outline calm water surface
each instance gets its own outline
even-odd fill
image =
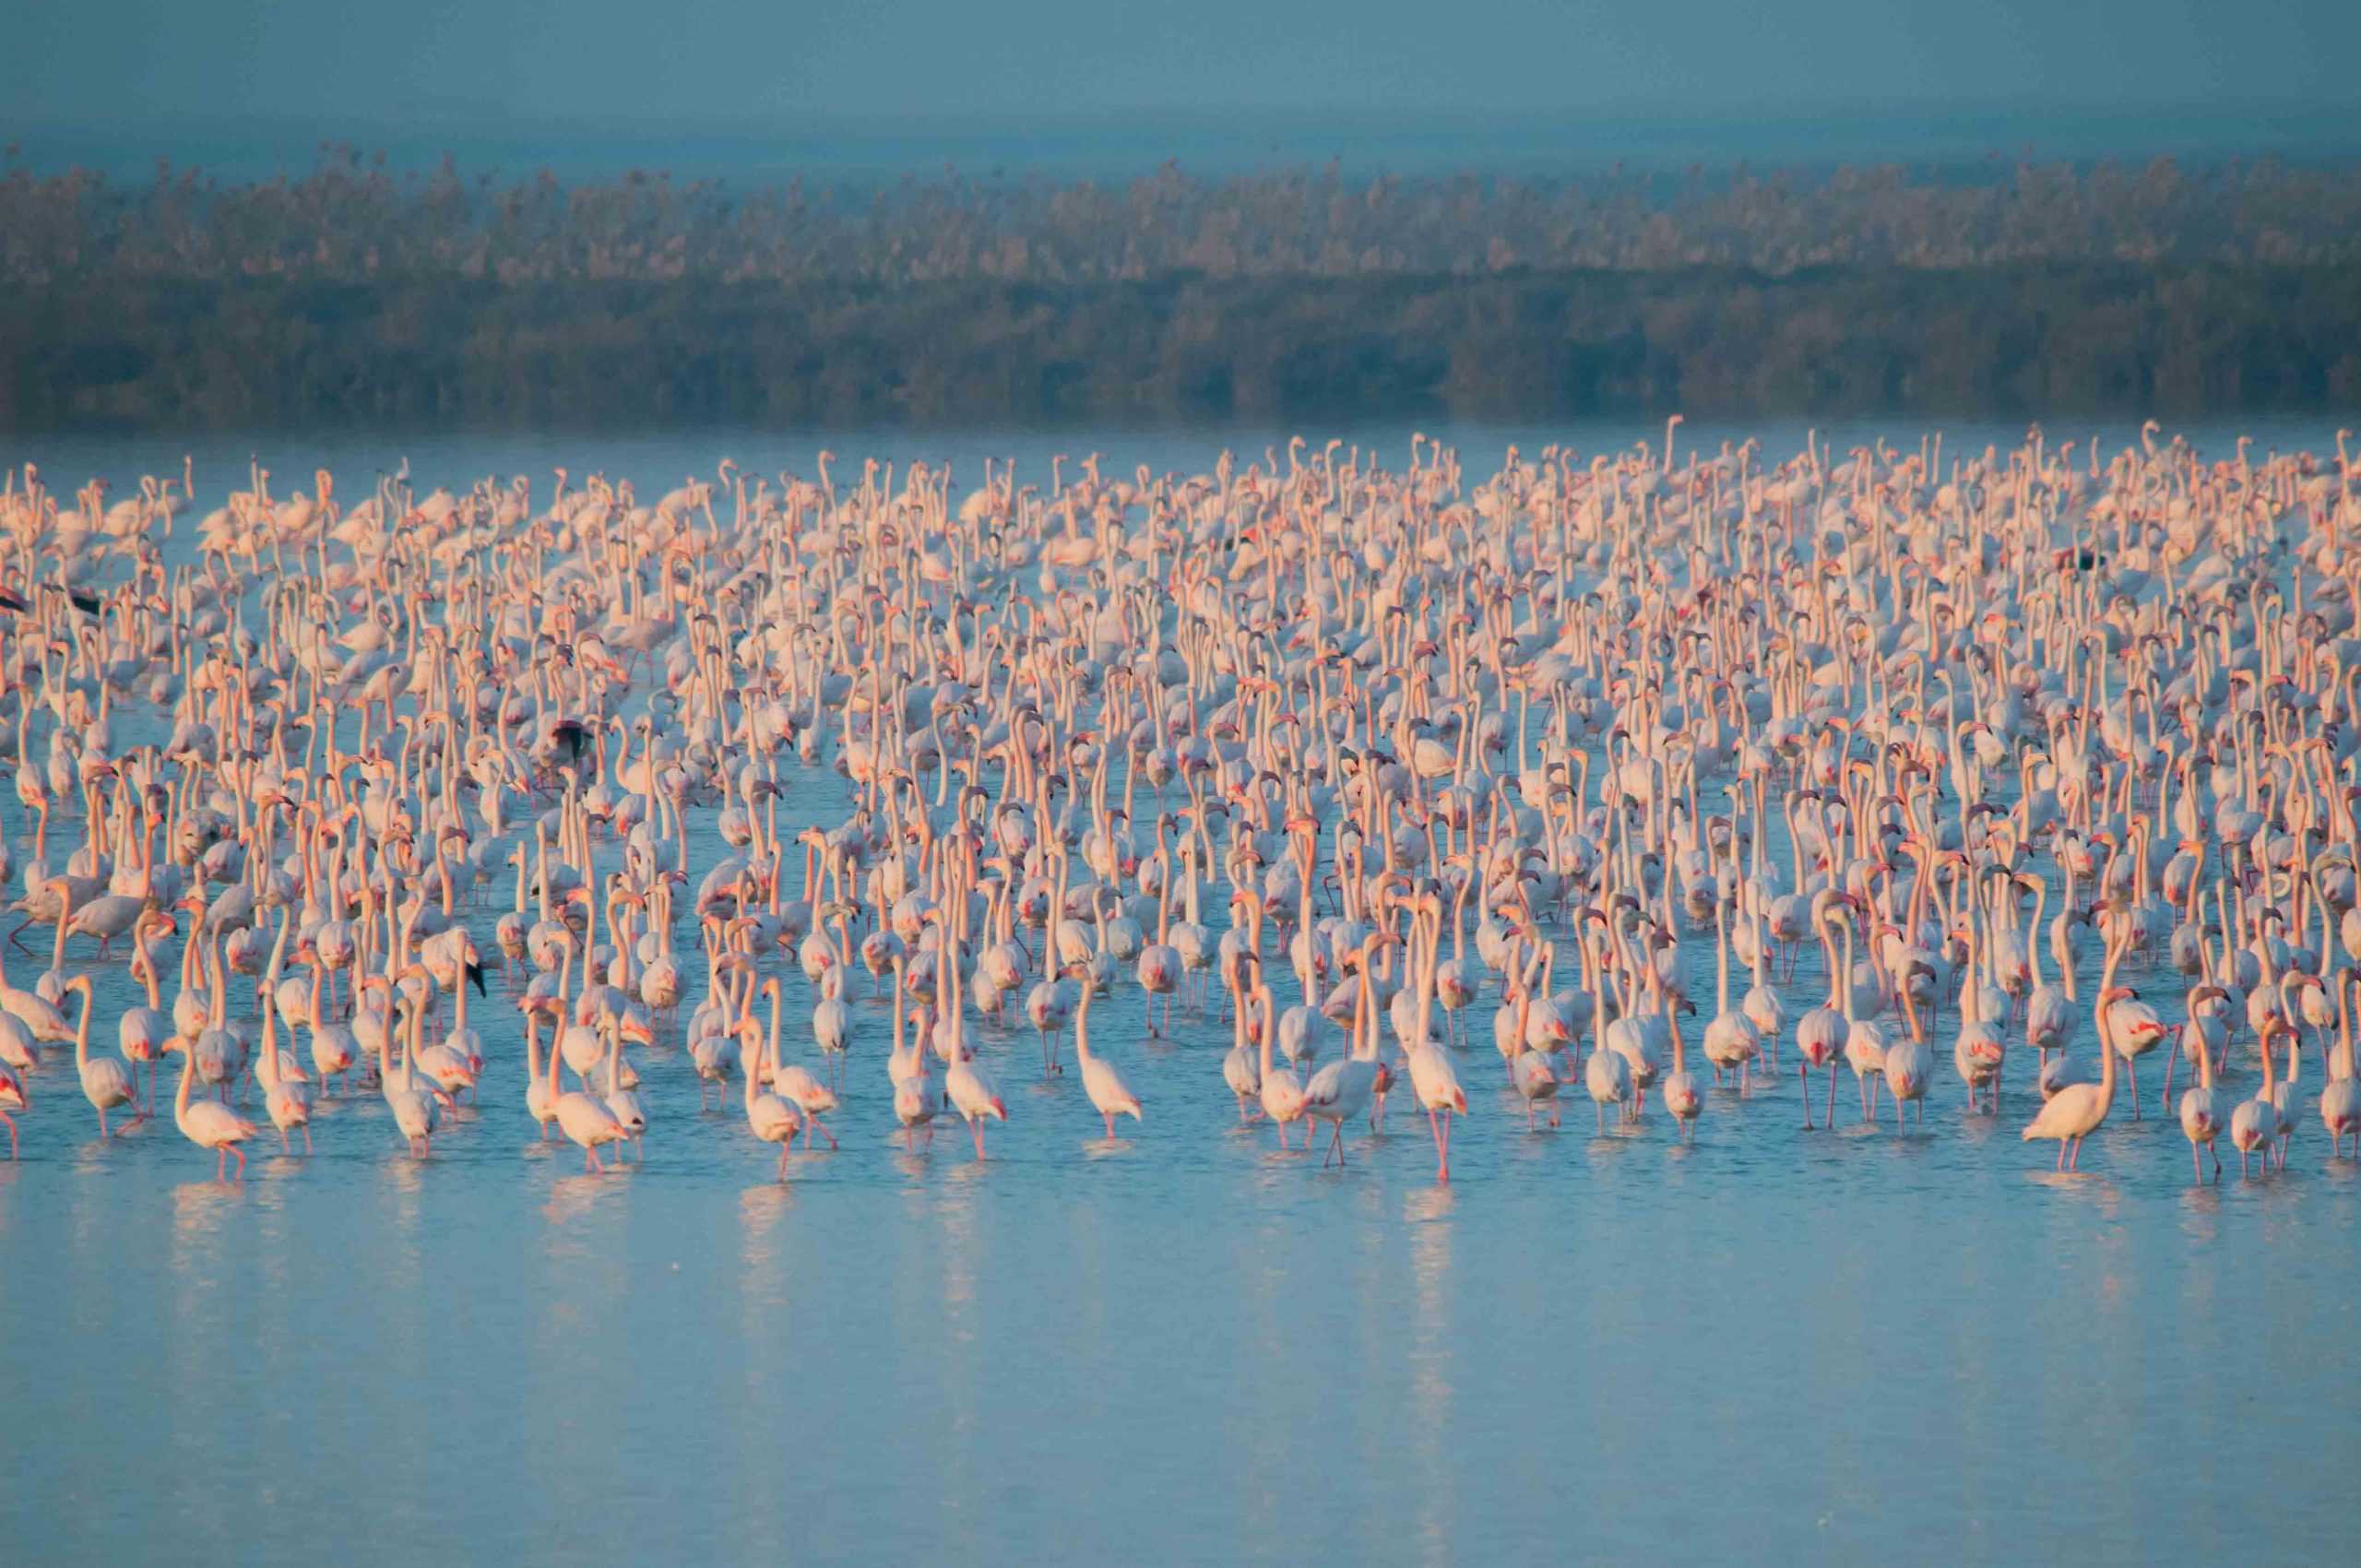
[[[643,1066],[651,1123],[646,1168],[587,1178],[571,1146],[540,1144],[522,1107],[521,1037],[499,980],[472,1016],[490,1046],[482,1101],[414,1163],[374,1093],[322,1105],[309,1161],[256,1151],[243,1186],[225,1186],[168,1121],[103,1145],[62,1053],[36,1075],[20,1165],[1,1164],[0,1562],[275,1562],[845,1561],[1355,1562],[1612,1560],[2319,1561],[2349,1548],[2361,1415],[2347,1372],[2361,1291],[2361,1170],[2328,1160],[2310,1091],[2286,1174],[2194,1185],[2177,1123],[2122,1101],[2072,1177],[2015,1135],[2037,1102],[2029,1053],[2012,1052],[2000,1116],[1964,1118],[1944,1033],[1924,1134],[1858,1128],[1847,1074],[1835,1134],[1801,1134],[1794,1080],[1713,1096],[1693,1147],[1676,1146],[1661,1114],[1602,1139],[1578,1097],[1560,1130],[1529,1134],[1483,1032],[1459,1065],[1472,1099],[1447,1187],[1405,1104],[1340,1173],[1238,1124],[1217,1065],[1229,1031],[1205,1019],[1165,1045],[1143,1040],[1132,988],[1094,1010],[1094,1035],[1147,1103],[1147,1121],[1109,1143],[1075,1080],[1043,1086],[1031,1034],[984,1031],[1012,1115],[980,1167],[955,1124],[919,1157],[902,1153],[884,1079],[885,1014],[861,1005],[837,1153],[797,1157],[783,1185],[736,1105],[701,1115],[684,1061],[658,1046]],[[808,468],[809,445],[670,436],[635,441],[451,440],[409,450],[421,480],[454,482],[566,461],[668,483],[721,453]],[[1204,467],[1226,439],[1108,434],[1092,440],[884,437],[900,457],[1103,450],[1113,459]],[[136,473],[182,444],[35,443],[54,476]],[[265,452],[284,474],[398,459],[399,446],[279,441]],[[838,816],[833,774],[798,777],[781,826]],[[129,985],[120,961],[103,967],[94,1042],[109,1050]],[[252,448],[216,442],[198,456],[208,505]],[[810,1061],[807,986],[789,965],[787,1050]],[[1460,433],[1472,469],[1548,433]],[[1712,1012],[1711,934],[1683,944]],[[1824,984],[1815,957],[1786,992],[1793,1017]],[[1639,426],[1575,435],[1587,450],[1647,435]],[[2177,1018],[2177,981],[2133,975]],[[2228,1094],[2252,1093],[2249,1058],[2236,1052]],[[28,841],[12,796],[0,818],[22,857]],[[484,939],[508,895],[469,916]],[[2320,448],[2328,430],[2272,433]]]

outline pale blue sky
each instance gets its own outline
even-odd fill
[[[1966,157],[2031,140],[2052,151],[2361,149],[2361,0],[1992,0],[1968,6],[1892,0],[1655,0],[1647,6],[1535,0],[791,0],[769,6],[685,0],[417,0],[295,5],[274,0],[0,0],[15,44],[0,125],[35,164],[78,160],[135,169],[154,154],[243,172],[304,163],[324,135],[420,162],[447,146],[474,166],[552,163],[572,172],[637,160],[740,170],[1078,166],[1087,157],[1134,169],[1168,153],[1217,164],[1343,154],[1359,165],[1539,165],[1570,157]]]
[[[30,121],[162,121],[189,116],[356,118],[381,124],[462,118],[707,122],[1117,113],[1630,109],[1687,117],[1742,107],[1839,115],[1850,107],[2025,99],[2165,107],[2213,100],[2361,104],[2361,5],[2344,0],[1991,0],[1960,6],[1892,0],[1654,0],[1646,6],[1518,0],[1193,0],[1145,6],[1115,0],[801,0],[766,6],[688,0],[424,0],[402,4],[291,4],[284,0],[9,0],[16,45],[4,114]]]

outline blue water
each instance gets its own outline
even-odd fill
[[[1489,476],[1512,445],[1528,460],[1554,443],[1585,457],[1645,444],[1661,455],[1667,427],[1663,418],[1575,420],[1545,425],[1460,424],[1436,421],[1369,422],[1335,430],[1279,425],[935,431],[896,427],[795,431],[703,426],[624,432],[528,430],[490,434],[434,427],[309,432],[196,430],[135,436],[83,429],[0,435],[0,469],[33,460],[53,488],[67,493],[91,476],[108,478],[119,498],[144,473],[180,474],[184,456],[194,463],[200,500],[209,508],[229,489],[245,487],[250,461],[269,469],[274,497],[313,489],[313,470],[325,465],[338,476],[339,496],[359,499],[376,475],[409,464],[417,491],[526,474],[546,496],[554,466],[568,466],[576,483],[592,471],[635,481],[645,501],[692,476],[710,480],[719,460],[731,457],[751,478],[787,469],[811,479],[825,449],[840,487],[859,481],[863,461],[950,463],[962,481],[980,481],[983,459],[1019,462],[1019,482],[1049,483],[1052,458],[1063,456],[1065,474],[1096,451],[1108,475],[1127,475],[1143,462],[1155,472],[1208,472],[1225,450],[1239,463],[1286,461],[1290,439],[1303,436],[1315,448],[1334,439],[1401,470],[1415,433],[1458,447],[1471,484]],[[1918,425],[1890,418],[1750,420],[1686,419],[1672,434],[1678,455],[1754,440],[1771,463],[1801,452],[1807,438],[1838,453],[1880,443],[1913,450],[1938,434],[1943,460],[2023,443],[2033,423],[1979,418]],[[2252,453],[2307,450],[2333,457],[2335,429],[2361,418],[2361,409],[2334,416],[2272,415],[2176,427],[2158,437],[2183,436],[2207,457],[2232,457],[2240,435],[2252,437]],[[2051,447],[2071,440],[2082,455],[2095,438],[2107,455],[2139,440],[2138,421],[2080,418],[2039,423]]]
[[[1370,113],[1324,106],[1299,112],[1147,110],[1118,116],[1050,108],[1032,116],[981,119],[972,113],[863,117],[801,114],[792,106],[722,107],[697,120],[643,118],[632,104],[603,106],[597,118],[544,123],[458,111],[388,123],[347,115],[332,123],[246,114],[231,106],[199,123],[144,117],[118,103],[98,123],[40,120],[6,127],[17,164],[42,175],[90,167],[133,187],[153,180],[159,158],[227,180],[300,176],[317,167],[324,146],[346,144],[399,172],[430,171],[447,154],[469,176],[490,169],[513,181],[547,169],[565,180],[612,180],[635,168],[750,187],[802,180],[814,190],[836,184],[864,197],[875,184],[954,172],[968,181],[1040,177],[1127,182],[1172,160],[1196,177],[1336,166],[1345,176],[1483,174],[1548,178],[1774,165],[1823,172],[1847,163],[1904,164],[1967,182],[2009,175],[2028,148],[2038,160],[2216,160],[2230,157],[2349,160],[2361,146],[2340,107],[2284,95],[2269,101],[2148,107],[1992,100],[1912,104],[1901,112],[1845,106],[1818,115],[1738,104],[1721,112],[1605,110]]]
[[[885,1015],[861,1004],[836,1153],[798,1154],[783,1184],[736,1103],[701,1115],[685,1063],[660,1046],[640,1063],[651,1122],[646,1166],[594,1178],[524,1115],[520,1037],[498,975],[470,1017],[488,1040],[482,1102],[412,1161],[374,1094],[322,1105],[309,1160],[256,1148],[244,1183],[226,1186],[168,1120],[103,1144],[62,1054],[35,1075],[20,1164],[0,1163],[0,1562],[2316,1562],[2348,1545],[2361,1416],[2344,1371],[2361,1299],[2361,1168],[2326,1158],[2313,1055],[2288,1171],[2198,1183],[2150,1068],[2142,1123],[2123,1099],[2070,1177],[2015,1134],[2037,1103],[2030,1053],[2012,1050],[1999,1116],[1965,1116],[1943,1030],[1924,1133],[1861,1126],[1846,1073],[1834,1133],[1802,1134],[1794,1077],[1714,1095],[1691,1147],[1659,1113],[1601,1138],[1578,1094],[1558,1130],[1529,1133],[1489,1045],[1489,996],[1460,1072],[1472,1099],[1446,1186],[1405,1094],[1379,1138],[1356,1128],[1341,1172],[1240,1124],[1218,1072],[1228,1028],[1196,1019],[1174,1044],[1145,1041],[1129,984],[1094,1012],[1094,1034],[1147,1107],[1109,1143],[1073,1077],[1045,1085],[1031,1034],[983,1031],[1011,1115],[980,1164],[955,1123],[918,1156],[903,1153],[884,1086]],[[200,496],[217,497],[257,444],[286,478],[328,461],[346,489],[407,450],[422,482],[575,464],[669,483],[722,455],[809,470],[808,443],[705,436],[216,444],[198,453]],[[956,457],[1101,449],[1112,465],[1202,466],[1246,433],[1133,436],[894,438],[895,451]],[[179,445],[43,439],[30,451],[57,481],[177,463]],[[781,828],[836,819],[842,787],[792,766]],[[788,965],[787,1059],[811,1061],[808,987]],[[120,960],[103,966],[94,1042],[109,1050],[128,984]],[[1475,476],[1510,438],[1536,450],[1547,433],[1460,432]],[[1712,1015],[1711,932],[1683,942],[1700,1006]],[[1792,1017],[1825,982],[1811,957],[1787,992]],[[1638,426],[1575,433],[1585,449],[1655,436]],[[2175,976],[2132,975],[2176,1018]],[[2225,1090],[2242,1097],[2259,1081],[2242,1047]],[[0,818],[21,859],[29,840],[12,794]],[[511,892],[469,913],[483,941]],[[2332,432],[2286,427],[2273,440],[2326,446]],[[718,847],[699,816],[693,874]],[[9,953],[18,983],[48,963]]]

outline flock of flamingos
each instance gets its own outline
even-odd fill
[[[267,470],[206,510],[188,464],[119,498],[23,467],[0,486],[0,721],[14,731],[16,830],[0,848],[18,923],[0,944],[0,1121],[92,1115],[102,1139],[165,1113],[226,1179],[259,1139],[295,1158],[330,1098],[380,1096],[411,1157],[519,1111],[600,1170],[657,1140],[642,1080],[698,1081],[696,1135],[815,1151],[840,1104],[889,1098],[906,1147],[956,1118],[982,1160],[1011,1076],[1079,1083],[1088,1136],[1195,1096],[1329,1163],[1405,1099],[1449,1176],[1453,1121],[1489,1105],[1536,1129],[1579,1095],[1622,1137],[1731,1116],[1833,1127],[1840,1115],[1917,1134],[1928,1111],[1993,1118],[2009,1084],[2064,1167],[2109,1117],[2177,1119],[2197,1178],[2284,1167],[2308,1121],[2361,1158],[2353,1016],[2361,976],[2360,494],[2344,456],[2200,454],[2178,441],[1873,449],[1676,453],[1677,421],[1662,443],[1588,458],[1551,446],[1471,479],[1452,449],[1415,437],[1401,472],[1354,448],[1294,445],[1186,478],[1061,462],[1022,482],[1011,465],[755,476],[730,466],[653,498],[594,474],[415,493],[406,473],[275,495]],[[101,980],[133,1004],[94,1021]],[[780,826],[783,795],[827,819]]]

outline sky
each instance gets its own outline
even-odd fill
[[[411,142],[490,137],[534,145],[694,137],[862,135],[915,163],[986,130],[1050,126],[1155,145],[1264,135],[1287,143],[1382,144],[1432,125],[1480,138],[1499,125],[1582,125],[1604,141],[1655,126],[1741,125],[1723,141],[1842,125],[1870,140],[1924,124],[1950,125],[1964,141],[2090,130],[2118,142],[2361,143],[2361,13],[2355,0],[1996,0],[1953,6],[1903,0],[1653,0],[1648,6],[1568,0],[781,0],[768,5],[693,0],[0,0],[14,43],[0,135],[48,153],[75,144],[139,146],[162,156],[251,132],[275,148],[325,136]]]

